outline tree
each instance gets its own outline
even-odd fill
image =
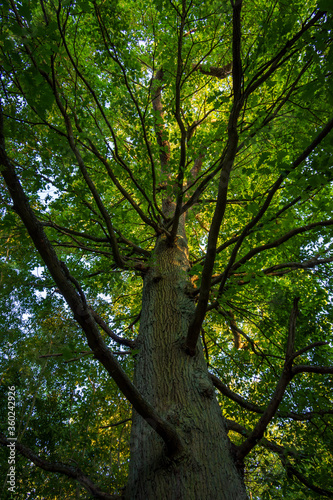
[[[118,1],[76,0],[10,0],[2,5],[0,163],[5,188],[1,196],[2,370],[1,389],[4,401],[9,387],[16,386],[17,443],[16,492],[20,498],[83,498],[84,489],[96,498],[163,499],[323,498],[333,497],[333,482],[328,473],[332,459],[332,382],[333,364],[331,344],[332,256],[332,76],[332,6],[328,0],[243,2],[239,0],[200,2],[185,0]],[[8,443],[6,411],[3,407],[2,470],[7,474]]]

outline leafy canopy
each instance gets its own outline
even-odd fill
[[[54,249],[91,307],[116,335],[131,341],[137,336],[141,306],[142,276],[152,264],[156,235],[170,235],[177,226],[177,214],[165,214],[162,200],[170,200],[185,212],[191,268],[188,274],[196,288],[195,297],[203,296],[207,247],[214,232],[211,225],[217,206],[223,223],[218,227],[204,322],[199,324],[210,371],[222,380],[220,403],[230,429],[229,437],[237,444],[244,442],[273,396],[285,361],[289,318],[294,297],[300,297],[294,352],[301,352],[294,363],[318,368],[295,375],[286,388],[279,408],[259,445],[246,458],[246,481],[253,498],[322,498],[333,495],[333,483],[328,474],[332,460],[332,284],[332,139],[331,128],[333,51],[332,44],[332,7],[329,1],[257,0],[243,4],[238,33],[232,1],[193,2],[167,1],[10,0],[1,6],[1,99],[7,155],[18,176],[32,208]],[[51,462],[76,463],[102,490],[118,492],[125,484],[129,454],[130,404],[93,356],[83,334],[28,233],[6,188],[1,191],[0,303],[1,331],[1,400],[6,400],[7,386],[16,385],[18,437],[28,446]],[[18,458],[17,466],[18,498],[74,498],[82,488],[63,476],[56,478]],[[135,352],[103,333],[104,340],[131,377]],[[4,447],[0,466],[7,475],[7,456]],[[230,173],[226,166],[232,146],[234,150]],[[225,205],[217,205],[225,185]],[[5,432],[6,409],[3,405],[1,421]]]

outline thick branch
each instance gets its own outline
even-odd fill
[[[5,143],[3,133],[3,119],[0,107],[0,158],[1,172],[14,203],[14,208],[23,222],[35,246],[49,270],[52,277],[73,313],[75,319],[84,331],[90,348],[94,353],[95,357],[100,361],[126,397],[137,411],[162,438],[166,444],[170,455],[176,454],[182,450],[182,444],[178,435],[171,424],[160,417],[153,407],[144,399],[105,344],[101,336],[96,323],[87,305],[71,279],[68,270],[64,264],[60,262],[40,223],[31,208],[14,169],[5,152]]]
[[[243,242],[250,232],[256,225],[266,212],[269,207],[272,200],[286,176],[300,165],[315,149],[321,142],[331,131],[333,127],[333,118],[327,124],[311,143],[298,157],[291,166],[289,170],[285,171],[285,173],[280,175],[270,190],[266,198],[266,199],[258,213],[244,228],[239,237],[237,237],[236,244],[232,252],[231,256],[223,274],[218,278],[221,282],[219,290],[219,296],[222,292],[230,271],[233,266],[237,256],[238,251]]]
[[[286,455],[293,455],[296,454],[292,451],[287,450],[283,447],[272,442],[265,438],[260,439],[260,445],[276,453],[280,454],[282,453]],[[232,431],[240,434],[245,437],[250,435],[251,431],[243,426],[237,422],[230,419],[226,419],[226,422],[228,431]]]
[[[293,237],[304,232],[310,231],[312,229],[318,227],[324,227],[328,226],[333,225],[333,218],[325,221],[320,221],[313,223],[307,225],[300,228],[296,228],[290,231],[279,238],[271,242],[252,249],[243,257],[234,264],[231,268],[232,272],[236,270],[242,265],[249,260],[254,256],[266,250],[277,247],[284,243]]]
[[[204,156],[202,153],[199,153],[198,157],[194,160],[194,163],[189,175],[187,185],[187,189],[189,189],[201,170]]]
[[[238,327],[233,314],[232,311],[229,311],[229,315],[230,319],[229,318],[230,326],[234,339],[234,346],[236,349],[240,349],[242,347],[241,338],[241,333],[243,333]]]
[[[292,310],[290,315],[288,336],[285,361],[284,367],[274,393],[265,411],[253,430],[244,443],[241,444],[238,448],[237,454],[239,459],[243,459],[253,448],[263,436],[268,425],[275,415],[282,400],[286,389],[293,376],[292,371],[292,356],[295,340],[295,334],[296,318],[298,314],[298,304],[299,298],[295,298]]]
[[[208,68],[204,67],[206,66],[202,64],[196,65],[198,64],[193,64],[193,71],[198,71],[203,74],[210,76],[215,77],[219,79],[224,79],[231,75],[233,65],[231,61],[230,63],[229,63],[222,67],[216,67],[212,66]]]
[[[96,312],[91,309],[91,312],[96,322],[107,334],[113,340],[118,343],[118,344],[127,346],[131,348],[133,348],[135,344],[135,342],[131,340],[127,339],[126,339],[115,334],[108,326],[105,322]]]
[[[241,14],[242,0],[236,2],[233,8],[233,73],[234,101],[228,124],[228,144],[225,157],[222,162],[217,201],[208,237],[208,242],[201,283],[200,294],[194,317],[190,325],[186,341],[186,346],[189,354],[194,355],[197,342],[205,315],[211,286],[211,280],[216,254],[216,247],[220,228],[224,215],[227,203],[227,196],[230,172],[233,165],[237,150],[238,141],[237,122],[243,102],[241,91],[242,77],[240,45],[241,37]]]
[[[270,441],[263,437],[260,441],[260,445],[278,454],[284,467],[289,475],[293,475],[303,484],[313,491],[319,493],[328,497],[333,497],[333,492],[323,489],[310,483],[306,477],[302,474],[286,460],[286,455],[291,455],[297,458],[297,456],[294,452],[274,443]],[[230,430],[242,435],[242,436],[246,436],[250,434],[250,431],[236,422],[230,419],[226,419],[227,428]]]
[[[152,83],[153,97],[152,102],[154,111],[156,116],[155,121],[155,131],[158,145],[160,149],[160,157],[161,169],[162,173],[166,173],[166,167],[170,159],[170,146],[169,142],[167,138],[167,133],[163,122],[164,116],[163,107],[161,97],[163,77],[163,69],[159,69],[153,79]]]
[[[325,366],[305,365],[297,365],[292,368],[292,374],[293,376],[300,373],[309,373],[328,374],[333,374],[333,366]]]
[[[176,204],[174,214],[174,218],[170,234],[170,242],[173,243],[177,235],[183,201],[183,185],[186,162],[187,146],[187,132],[181,116],[181,84],[183,69],[183,64],[182,51],[184,27],[187,13],[185,0],[182,0],[182,13],[178,36],[177,59],[177,69],[175,95],[175,116],[180,132],[180,154],[176,187]]]
[[[313,491],[320,494],[330,498],[333,498],[333,492],[316,486],[309,482],[309,480],[294,467],[289,463],[287,463],[283,456],[280,456],[282,462],[286,469],[288,474],[296,477],[300,482]]]
[[[239,395],[235,393],[227,386],[217,377],[213,374],[209,374],[214,386],[225,396],[235,402],[240,406],[252,412],[262,414],[265,412],[265,408],[248,401],[243,398]],[[307,421],[319,416],[332,415],[333,411],[332,409],[327,409],[325,410],[321,410],[303,413],[288,412],[282,411],[277,411],[276,414],[279,418],[296,420],[297,421]]]
[[[29,448],[19,442],[7,439],[4,434],[0,433],[0,443],[4,446],[15,445],[15,448],[20,454],[28,459],[38,467],[49,472],[61,474],[77,481],[88,491],[92,494],[94,498],[105,500],[121,500],[121,495],[111,495],[101,490],[86,476],[83,473],[79,468],[75,468],[66,464],[58,462],[50,462],[42,458]]]

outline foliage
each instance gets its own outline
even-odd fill
[[[270,402],[285,363],[289,319],[294,297],[300,297],[294,352],[302,350],[294,365],[317,366],[317,373],[305,371],[295,375],[287,386],[280,407],[265,431],[265,437],[247,456],[245,478],[253,499],[312,499],[333,497],[332,464],[332,244],[332,121],[333,87],[332,7],[328,1],[255,0],[242,6],[239,58],[236,53],[235,2],[217,1],[206,2],[170,1],[9,0],[1,6],[1,100],[7,156],[17,173],[31,207],[78,292],[120,338],[135,340],[140,322],[142,278],[151,264],[157,235],[170,235],[178,225],[177,214],[166,216],[162,205],[166,199],[186,208],[186,224],[191,266],[189,275],[196,289],[195,297],[203,297],[209,240],[214,236],[212,221],[220,209],[222,223],[218,228],[205,319],[200,328],[209,368],[241,402],[224,392],[218,396],[225,417],[243,428],[230,425],[230,439],[240,445],[261,416],[250,404],[265,409]],[[76,465],[102,490],[119,494],[125,485],[129,457],[130,403],[94,356],[55,279],[53,270],[47,267],[7,188],[1,192],[0,304],[1,354],[1,401],[5,401],[8,386],[16,386],[17,433],[21,442],[48,461]],[[72,479],[38,469],[23,457],[17,458],[17,498],[84,498],[88,493]],[[135,353],[101,330],[104,340],[128,375],[132,376]],[[232,144],[236,144],[230,177],[221,178]],[[7,474],[7,449],[0,450],[2,478]],[[1,407],[2,432],[6,431],[6,406]],[[225,181],[225,206],[218,204]],[[238,140],[233,142],[233,119]],[[2,173],[7,170],[2,156]]]

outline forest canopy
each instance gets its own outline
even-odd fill
[[[119,498],[151,500],[148,493],[133,493],[141,450],[159,450],[168,473],[186,477],[184,456],[192,456],[197,434],[214,442],[212,407],[218,403],[228,437],[225,445],[236,476],[252,500],[333,498],[333,425],[332,274],[333,86],[333,8],[330,0],[191,1],[187,0],[9,0],[1,5],[0,54],[0,232],[0,431],[1,498],[11,498],[6,477],[8,470],[8,388],[15,387],[16,499]],[[221,477],[211,489],[221,487],[221,499],[234,499]],[[197,493],[197,500],[208,500],[208,493]]]

